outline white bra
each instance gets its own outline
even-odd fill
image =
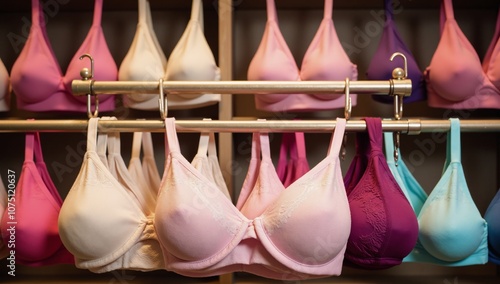
[[[191,17],[183,34],[167,61],[154,32],[150,8],[147,0],[138,0],[139,19],[136,32],[132,44],[119,69],[118,79],[122,81],[149,81],[163,78],[167,81],[220,81],[220,71],[216,64],[213,54],[207,42],[204,33],[202,0],[193,0],[192,5]],[[174,94],[167,95],[169,109],[184,109],[201,107],[211,105],[220,102],[221,94],[202,94],[196,95]],[[135,94],[123,96],[124,105],[130,108],[144,110],[158,110],[158,94]]]

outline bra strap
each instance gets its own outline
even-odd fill
[[[490,63],[491,57],[495,48],[499,41],[500,37],[500,6],[499,9],[496,24],[495,31],[491,42],[483,61],[485,64],[483,67],[484,71],[487,72]]]
[[[450,118],[450,132],[449,130],[448,134],[447,159],[447,165],[451,162],[456,162],[460,163],[461,161],[461,147],[460,122],[458,118]]]
[[[302,132],[295,132],[294,138],[295,138],[294,148],[298,158],[306,158],[306,149],[304,133]]]
[[[381,151],[383,143],[382,138],[383,140],[382,131],[382,123],[380,118],[372,117],[368,117],[363,119],[366,121],[366,125],[369,139],[369,143],[370,151],[374,151],[377,150]]]
[[[454,13],[453,9],[452,0],[442,0],[441,4],[440,13],[440,28],[441,34],[442,34],[444,27],[445,21],[449,19],[454,19]]]
[[[325,0],[324,5],[324,19],[332,19],[333,1],[334,0]]]
[[[394,162],[393,158],[391,158],[394,152],[394,148],[393,133],[391,132],[385,132],[383,133],[384,137],[384,142],[386,159],[388,163],[390,163]]]
[[[25,142],[25,161],[34,161],[33,157],[34,147],[34,139],[35,133],[33,132],[28,132],[30,133],[26,133]]]
[[[154,158],[154,151],[153,147],[152,134],[149,132],[145,132],[144,134],[143,132],[142,139],[143,153],[144,157],[150,157]]]
[[[278,17],[277,18],[276,6],[274,0],[266,0],[266,5],[268,21],[277,21]]]
[[[132,150],[131,155],[131,159],[136,158],[140,158],[140,154],[142,143],[143,137],[143,133],[141,132],[134,132],[133,135]]]
[[[97,150],[96,149],[98,122],[100,118],[96,117],[97,118],[90,118],[88,122],[87,135],[87,152],[94,152]]]
[[[262,160],[267,159],[267,160],[271,160],[270,148],[269,137],[268,133],[260,133],[260,145],[262,157]]]
[[[138,22],[145,25],[148,23],[147,0],[138,0]]]
[[[102,12],[103,0],[95,0],[94,11],[93,22],[93,26],[100,26],[101,24]]]
[[[165,119],[166,137],[166,142],[165,140],[166,146],[166,154],[168,155],[169,153],[176,152],[180,152],[179,142],[177,136],[175,122],[175,118],[170,117]]]
[[[32,25],[41,26],[44,21],[44,15],[42,10],[41,12],[40,0],[32,0]]]
[[[39,132],[35,132],[34,135],[34,143],[33,147],[34,155],[34,160],[37,162],[44,162],[44,160],[41,145],[41,141]]]
[[[393,0],[384,0],[384,5],[386,21],[389,20],[393,20],[393,5],[392,7]]]
[[[333,156],[338,157],[344,136],[346,123],[346,119],[342,118],[337,118],[336,121],[336,125],[332,137],[328,151],[328,156],[332,155]]]
[[[191,16],[191,20],[197,20],[202,31],[204,30],[204,20],[203,9],[203,5],[201,0],[193,0],[192,5]]]

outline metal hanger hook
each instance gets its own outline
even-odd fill
[[[403,58],[404,66],[403,70],[402,71],[400,67],[395,68],[392,73],[393,77],[396,79],[404,79],[408,77],[408,73],[407,60],[406,56],[403,53],[399,52],[394,52],[390,58],[391,61],[394,61],[394,58],[398,56],[400,56]]]
[[[90,68],[90,72],[88,68],[83,68],[80,72],[80,74],[83,80],[88,80],[93,78],[94,74],[94,61],[93,57],[89,54],[84,54],[80,56],[79,59],[82,60],[85,58],[89,58],[91,64]]]
[[[163,80],[161,77],[159,80],[159,109],[160,115],[162,119],[166,119],[168,114],[168,111],[167,100],[164,94],[163,85]]]
[[[345,80],[345,103],[344,116],[346,120],[349,120],[351,117],[352,110],[352,106],[350,94],[350,80],[351,79],[347,78]]]

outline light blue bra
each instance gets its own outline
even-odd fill
[[[500,189],[496,194],[491,202],[488,207],[485,214],[485,218],[488,223],[488,233],[489,255],[489,261],[498,265],[500,265],[500,203]]]
[[[410,201],[418,217],[419,225],[419,238],[414,249],[403,261],[408,262],[421,262],[447,266],[461,266],[483,264],[488,261],[487,233],[487,223],[482,217],[471,196],[466,182],[461,161],[460,128],[460,121],[456,118],[451,118],[451,129],[447,136],[447,151],[446,160],[442,176],[430,195],[425,199],[426,194],[410,173],[403,161],[399,160],[397,168],[392,160],[390,168],[398,182]],[[392,153],[392,136],[386,136],[386,152]],[[393,156],[388,153],[388,158]]]

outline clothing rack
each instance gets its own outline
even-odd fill
[[[335,120],[244,120],[176,120],[176,127],[178,132],[227,132],[234,133],[261,132],[330,132],[334,129],[336,124]],[[88,120],[0,120],[0,132],[27,132],[31,131],[48,132],[81,132],[87,130]],[[384,131],[412,134],[418,134],[422,132],[447,132],[450,128],[450,120],[418,119],[404,119],[402,120],[382,120],[382,127]],[[122,120],[106,121],[99,121],[99,131],[106,132],[114,131],[123,132],[165,132],[163,120]],[[486,120],[460,120],[461,132],[500,132],[500,119],[490,119]],[[359,132],[367,130],[365,120],[353,119],[347,121],[346,131]]]

